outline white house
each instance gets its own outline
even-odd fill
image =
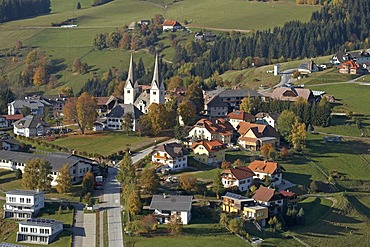
[[[35,217],[44,206],[44,192],[37,190],[12,190],[6,192],[6,201],[4,205],[4,218],[26,219],[30,218]]]
[[[35,244],[44,244],[46,245],[51,243],[63,230],[63,224],[62,222],[50,219],[33,218],[29,219],[19,222],[19,228],[17,233],[16,240],[18,242],[30,243]]]
[[[276,191],[272,188],[268,188],[263,186],[260,186],[255,192],[255,193],[252,197],[259,205],[266,206],[269,208],[269,213],[274,214],[282,212],[284,203],[284,196],[280,193]]]
[[[195,141],[196,140],[207,140],[209,141],[214,140],[218,140],[225,144],[230,143],[233,136],[234,130],[233,126],[229,122],[222,118],[211,119],[209,120],[204,118],[199,120],[189,131],[188,137]]]
[[[47,111],[46,108],[49,108],[49,113],[53,113],[53,105],[43,99],[35,99],[27,98],[23,100],[16,100],[8,104],[8,114],[10,115],[21,114],[23,109],[27,108],[30,110],[30,114],[33,115],[43,117]]]
[[[257,113],[255,117],[256,117],[256,121],[258,124],[262,124],[269,125],[274,128],[277,129],[277,122],[279,115],[280,114],[274,114],[270,113],[260,112],[261,113]]]
[[[187,167],[188,157],[187,159],[188,151],[188,150],[180,144],[175,142],[171,142],[173,143],[167,143],[156,146],[153,150],[152,157],[152,162],[163,164],[172,170],[178,170],[183,169]]]
[[[142,113],[137,107],[132,104],[118,104],[107,114],[104,122],[103,123],[105,124],[105,128],[111,130],[118,130],[122,129],[122,125],[124,121],[125,114],[129,114],[131,118],[132,127],[131,131],[135,131],[137,130],[138,120]]]
[[[266,176],[270,176],[271,185],[275,187],[281,184],[282,182],[282,173],[285,169],[282,166],[275,162],[256,160],[252,162],[251,162],[249,166],[247,167],[255,174],[253,178],[258,181],[264,182],[266,178]]]
[[[153,195],[151,203],[149,209],[154,211],[153,215],[157,219],[159,223],[169,223],[171,215],[172,216],[181,218],[181,223],[185,225],[188,224],[191,218],[192,201],[193,197],[192,196],[174,195],[168,195],[164,194],[162,195]]]
[[[28,137],[41,136],[45,135],[49,129],[50,125],[43,121],[40,117],[31,115],[29,115],[17,121],[13,124],[13,130],[14,134]]]
[[[178,21],[172,20],[165,20],[163,24],[163,31],[175,31],[183,28],[183,27]]]
[[[226,188],[236,187],[241,191],[248,191],[250,188],[253,182],[253,177],[255,174],[248,168],[244,166],[240,166],[234,168],[226,169],[221,172],[222,182],[222,183],[225,189]]]
[[[6,151],[0,150],[0,168],[11,170],[16,171],[14,170],[20,169],[23,173],[26,161],[35,158],[39,158],[44,159],[50,163],[52,167],[52,172],[49,174],[52,179],[51,185],[54,186],[58,184],[56,180],[58,176],[59,170],[63,165],[68,164],[69,166],[70,175],[72,176],[72,184],[75,184],[81,181],[83,177],[87,172],[92,171],[93,167],[96,164],[92,160],[79,156],[66,153],[50,153],[46,155],[28,153],[20,152]]]
[[[244,111],[238,110],[236,110],[232,112],[228,114],[227,114],[226,118],[233,127],[237,130],[239,123],[244,122],[249,122],[254,123],[256,119],[256,117],[255,116]]]

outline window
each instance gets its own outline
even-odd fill
[[[73,174],[76,174],[76,169],[73,169]]]
[[[31,199],[29,198],[27,198],[26,201],[27,203],[31,203]]]
[[[156,95],[156,92],[153,92],[153,95]]]
[[[33,233],[37,233],[37,228],[30,228],[30,232]]]
[[[127,90],[127,93],[130,93],[130,90]]]
[[[45,229],[45,234],[50,234],[49,229]]]
[[[24,203],[24,198],[20,198],[20,203]]]
[[[44,234],[44,229],[40,228],[40,234]]]

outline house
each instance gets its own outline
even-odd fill
[[[61,116],[63,115],[62,110],[65,103],[68,98],[67,96],[60,94],[56,95],[44,95],[38,98],[43,99],[51,104],[53,108],[52,111],[54,117],[57,116]]]
[[[158,54],[156,55],[153,76],[152,81],[150,86],[144,85],[140,85],[135,81],[134,76],[133,57],[131,53],[130,64],[128,73],[128,77],[125,84],[124,89],[124,104],[132,104],[138,108],[144,114],[148,113],[148,108],[152,103],[163,104],[165,103],[165,87],[160,77],[159,66],[159,61]]]
[[[200,31],[202,32],[197,32],[194,36],[195,41],[199,41],[210,42],[215,40],[217,36],[211,32],[204,32]]]
[[[24,116],[21,114],[17,114],[13,115],[0,115],[0,128],[7,128],[12,127],[12,124],[17,121],[23,118]]]
[[[181,219],[181,223],[185,225],[189,223],[191,216],[192,202],[193,196],[171,195],[164,194],[162,195],[153,195],[149,208],[150,210],[154,210],[153,216],[157,219],[159,223],[164,224],[162,223],[167,223],[170,221],[170,217],[174,215]]]
[[[59,169],[66,164],[70,165],[69,166],[69,171],[72,178],[72,185],[82,181],[83,176],[88,172],[93,170],[93,168],[96,164],[94,161],[83,157],[71,154],[65,153],[50,153],[46,155],[28,153],[20,152],[6,151],[0,150],[0,168],[14,171],[19,169],[23,172],[26,165],[27,160],[30,160],[34,158],[41,158],[51,163],[52,169],[50,176],[52,178],[51,185],[53,186],[57,185],[57,178],[59,174]]]
[[[132,104],[118,104],[107,114],[106,115],[105,119],[102,123],[105,125],[105,129],[112,130],[121,130],[125,115],[128,114],[131,116],[132,126],[132,131],[136,131],[137,130],[139,117],[144,114],[134,105]]]
[[[244,111],[239,110],[235,110],[227,115],[226,117],[229,122],[236,130],[240,122],[249,122],[253,123],[256,121],[256,117],[255,116]]]
[[[270,177],[271,184],[274,188],[282,183],[282,174],[285,169],[280,165],[276,162],[264,161],[260,160],[256,160],[252,162],[251,162],[248,167],[255,174],[253,178],[258,181],[265,181],[267,175],[268,176]]]
[[[10,138],[9,139],[5,139],[1,140],[1,149],[5,151],[19,151],[21,147],[21,143],[18,140]]]
[[[243,212],[245,206],[252,206],[256,205],[254,199],[248,198],[234,193],[228,192],[223,196],[222,197],[222,210],[226,212],[233,213],[239,213]]]
[[[15,135],[25,136],[27,137],[44,136],[47,132],[49,129],[50,125],[42,120],[39,116],[38,116],[29,115],[13,123],[13,131]]]
[[[298,72],[299,71],[301,75],[305,75],[309,74],[313,72],[317,72],[319,71],[319,67],[317,66],[313,60],[308,61],[310,62],[305,62],[301,64],[298,68]]]
[[[267,206],[269,210],[269,214],[275,215],[274,214],[280,213],[283,211],[283,207],[284,201],[283,203],[284,196],[278,192],[271,188],[263,187],[265,186],[260,186],[255,192],[255,193],[252,197],[258,204],[263,206]]]
[[[342,63],[338,66],[339,72],[339,73],[346,74],[352,74],[356,75],[358,74],[362,74],[362,66],[358,63],[353,60],[349,60]]]
[[[253,182],[253,178],[255,175],[253,171],[247,167],[243,166],[239,166],[234,168],[226,169],[221,172],[222,182],[224,188],[228,188],[235,187],[240,191],[244,192],[249,190]]]
[[[218,140],[222,142],[223,143],[227,144],[231,142],[234,134],[234,129],[232,125],[224,119],[220,118],[215,118],[217,119],[202,119],[200,120],[190,129],[188,137],[194,140]]]
[[[218,96],[214,96],[214,97],[208,100],[205,104],[205,109],[204,107],[205,113],[205,115],[211,117],[209,118],[216,117],[222,117],[226,116],[229,111],[229,105],[225,102],[219,97]]]
[[[266,144],[270,144],[274,146],[280,146],[280,136],[278,132],[274,128],[269,125],[258,124],[246,122],[241,122],[238,127],[238,133],[241,135],[238,139],[238,144],[244,148],[258,151],[262,145]]]
[[[217,140],[207,141],[208,140],[203,140],[198,142],[194,142],[191,147],[193,149],[194,155],[194,159],[205,164],[209,165],[218,164],[225,160],[225,152],[226,148],[224,144]]]
[[[208,109],[207,103],[208,104],[212,102],[212,107],[216,107],[218,106],[214,103],[216,102],[220,102],[220,103],[219,107],[223,107],[224,110],[224,104],[221,105],[221,102],[225,103],[228,105],[228,112],[230,112],[236,109],[240,109],[240,105],[242,100],[247,97],[257,98],[261,99],[262,95],[253,90],[249,89],[235,89],[217,88],[219,89],[209,91],[205,91],[204,94],[205,109]],[[211,101],[215,100],[215,98],[217,98],[221,99],[221,101],[217,100],[214,102]]]
[[[8,104],[8,114],[10,115],[21,114],[27,107],[29,110],[31,115],[42,117],[44,117],[46,112],[47,113],[51,115],[52,115],[53,111],[53,105],[44,99],[37,99],[27,98],[27,97],[23,100],[16,100]]]
[[[257,222],[261,227],[264,227],[266,225],[266,221],[268,217],[268,208],[264,206],[261,206],[258,205],[254,206],[244,207],[243,212],[244,217],[249,220],[253,220]]]
[[[300,97],[306,100],[310,103],[314,103],[315,98],[311,90],[306,88],[292,87],[278,87],[273,90],[273,91],[271,95],[271,98],[279,101],[286,101],[293,102],[297,101],[299,97]]]
[[[339,65],[347,61],[352,60],[356,62],[360,65],[362,66],[364,64],[370,62],[370,49],[366,49],[368,50],[364,50],[355,52],[341,52],[336,54],[330,59],[330,63],[334,64],[335,65]]]
[[[112,95],[108,97],[95,97],[95,99],[97,102],[98,109],[97,110],[98,114],[104,114],[111,111],[116,105],[123,103],[123,100],[115,96]]]
[[[269,125],[275,129],[277,129],[277,123],[279,115],[278,113],[270,113],[260,112],[255,115],[256,119],[256,123],[260,124]]]
[[[145,25],[149,26],[151,22],[150,20],[142,20],[138,21],[137,22],[135,21],[130,23],[129,27],[128,25],[128,30],[135,30],[136,26],[137,28],[141,28],[144,24]]]
[[[19,227],[16,238],[17,242],[25,243],[40,244],[49,244],[54,241],[57,236],[63,231],[63,224],[62,222],[50,219],[32,218],[31,219],[27,219],[19,223]]]
[[[183,29],[183,27],[178,21],[174,20],[165,20],[163,24],[163,31],[176,31],[182,29]]]
[[[298,195],[293,192],[289,191],[290,190],[284,191],[286,190],[280,190],[279,192],[284,198],[284,206],[287,207],[296,207],[300,199],[299,200]]]
[[[166,166],[171,170],[180,170],[186,168],[188,159],[187,156],[188,154],[188,150],[180,144],[175,142],[170,143],[160,144],[153,149],[152,158],[152,162],[158,163],[162,164]]]
[[[6,192],[6,201],[3,207],[4,209],[4,218],[26,219],[30,218],[35,217],[44,206],[44,192],[37,190],[12,190]]]

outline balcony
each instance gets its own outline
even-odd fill
[[[155,159],[160,159],[167,160],[168,159],[166,155],[162,156],[157,154],[155,155],[154,156]]]

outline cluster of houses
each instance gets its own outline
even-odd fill
[[[51,219],[36,218],[40,211],[45,205],[44,192],[37,190],[12,190],[7,192],[6,193],[6,201],[3,207],[4,209],[4,218],[11,218],[19,221],[18,231],[16,237],[16,241],[21,243],[44,244],[48,244],[54,241],[57,236],[63,231],[63,223],[59,221]]]
[[[364,50],[357,52],[342,52],[338,53],[331,58],[330,61],[332,64],[338,66],[338,69],[339,73],[346,74],[360,75],[361,74],[367,74],[370,66],[370,49],[366,49],[368,50]]]

